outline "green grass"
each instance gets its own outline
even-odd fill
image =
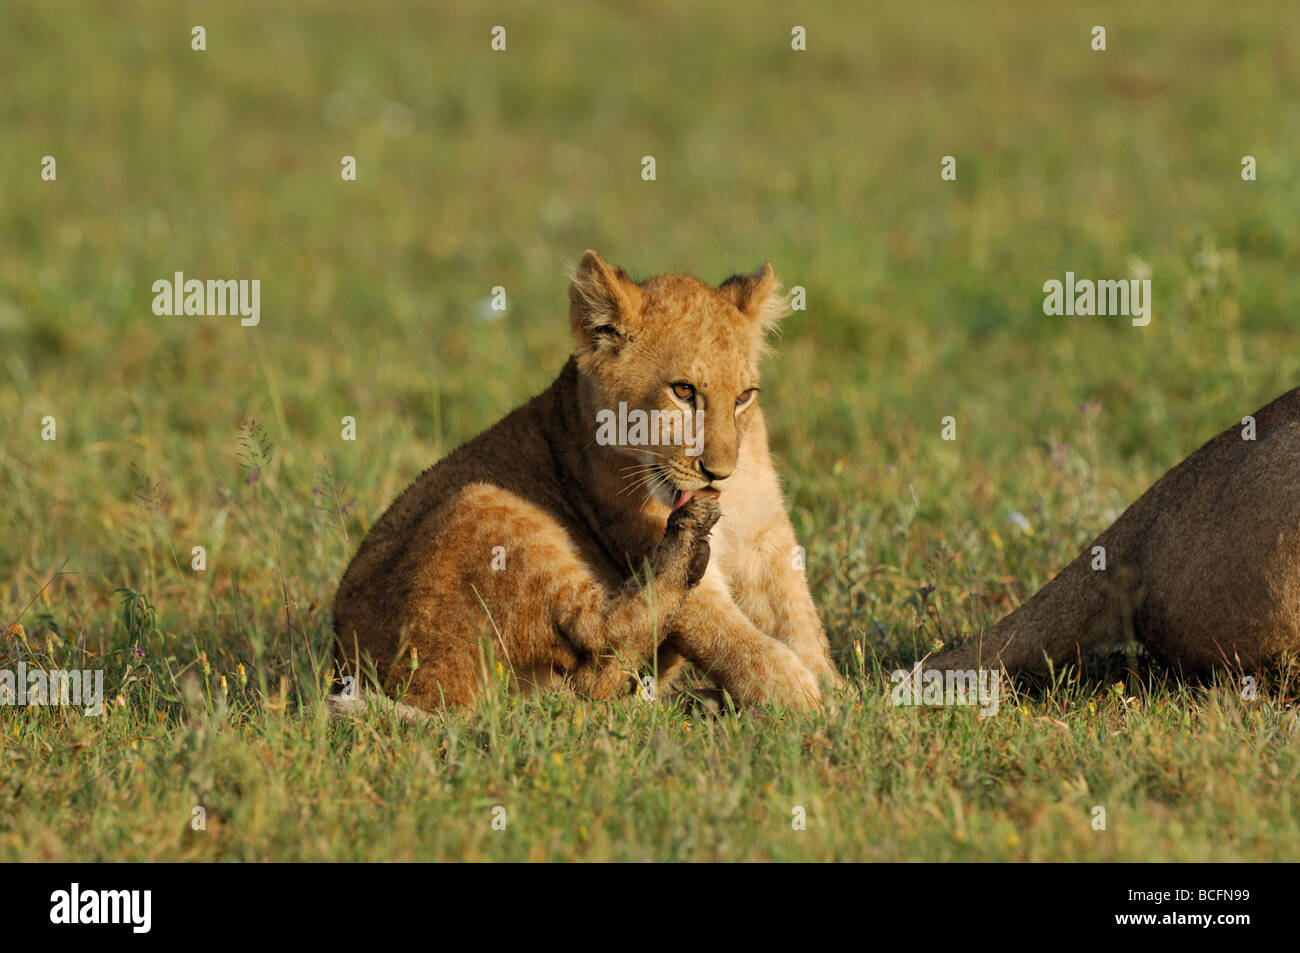
[[[7,639],[0,662],[104,668],[113,707],[99,721],[62,709],[0,709],[0,859],[618,858],[623,859],[1293,859],[1300,851],[1294,670],[1281,669],[1250,702],[1228,683],[1184,687],[1143,666],[1109,665],[1003,701],[998,715],[889,707],[887,673],[935,645],[967,637],[1023,600],[1161,473],[1218,431],[1299,382],[1300,257],[1300,67],[1287,44],[1300,30],[1296,5],[1183,3],[1174,17],[1121,2],[1050,11],[1037,4],[828,4],[794,15],[778,4],[536,4],[313,3],[296,18],[272,4],[14,3],[0,7],[0,496],[0,629],[21,617],[28,643]],[[638,275],[685,270],[715,282],[770,258],[786,283],[808,288],[808,309],[788,319],[763,395],[814,593],[851,688],[820,716],[758,711],[708,718],[681,707],[499,697],[417,728],[375,712],[354,724],[328,724],[321,711],[333,587],[366,528],[418,471],[549,383],[567,353],[565,272],[589,246]],[[1150,267],[1156,299],[1153,323],[1044,317],[1041,284],[1064,273],[1123,278],[1135,258]],[[151,282],[174,273],[262,279],[262,322],[153,316]],[[510,314],[484,322],[480,304],[497,284],[508,289]],[[508,27],[508,53],[489,52],[489,29]],[[1093,24],[1108,26],[1108,52],[1088,49]],[[789,50],[794,23],[808,27],[808,53]],[[941,156],[957,156],[958,181],[940,182]],[[358,157],[358,182],[339,180],[344,154]],[[189,50],[193,24],[207,27],[207,52]],[[43,155],[57,157],[58,181],[40,181]],[[1258,181],[1240,180],[1244,154],[1258,158]],[[943,416],[958,419],[958,441],[939,439]],[[340,440],[342,416],[357,418],[357,442]],[[639,178],[645,154],[657,157],[657,182]],[[207,572],[188,568],[196,545],[207,548]],[[491,830],[492,806],[506,807],[507,831]],[[207,831],[190,829],[194,805],[207,809]],[[58,440],[40,439],[45,415],[57,418]],[[1092,807],[1106,807],[1107,830],[1092,830]],[[795,804],[807,809],[807,830],[790,827]]]

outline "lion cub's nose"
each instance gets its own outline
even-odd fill
[[[699,471],[704,478],[710,482],[725,480],[734,472],[734,464],[730,465],[725,464],[713,463],[707,468],[702,460],[697,460],[696,464]]]

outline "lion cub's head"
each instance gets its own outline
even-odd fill
[[[748,275],[731,277],[716,288],[687,275],[663,275],[636,282],[589,249],[578,264],[569,291],[574,354],[581,377],[585,412],[595,411],[590,424],[597,444],[614,448],[629,464],[623,471],[629,487],[642,487],[659,502],[676,509],[697,492],[720,491],[736,468],[741,439],[757,408],[759,378],[758,367],[767,331],[788,311],[770,262]]]

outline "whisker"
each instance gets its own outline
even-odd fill
[[[624,495],[650,483],[661,476],[656,471],[643,476],[630,485],[624,488],[619,495]]]
[[[673,486],[665,474],[661,473],[657,475],[662,482],[665,489],[672,490]],[[644,512],[650,501],[654,499],[653,493],[648,493],[646,499],[643,503],[639,512]]]
[[[636,466],[633,466],[621,468],[621,472],[635,471],[636,472],[645,472],[651,470],[655,470],[659,468],[661,464],[653,463]]]

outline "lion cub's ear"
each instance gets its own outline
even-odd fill
[[[644,301],[641,289],[619,268],[609,265],[595,250],[587,250],[574,271],[569,290],[571,327],[577,352],[594,351],[608,346],[616,348],[633,335],[638,324]]]
[[[718,289],[719,293],[748,317],[757,321],[761,329],[766,332],[775,326],[789,311],[789,301],[781,292],[781,287],[770,262],[764,262],[756,271],[747,275],[735,275],[723,282]]]

